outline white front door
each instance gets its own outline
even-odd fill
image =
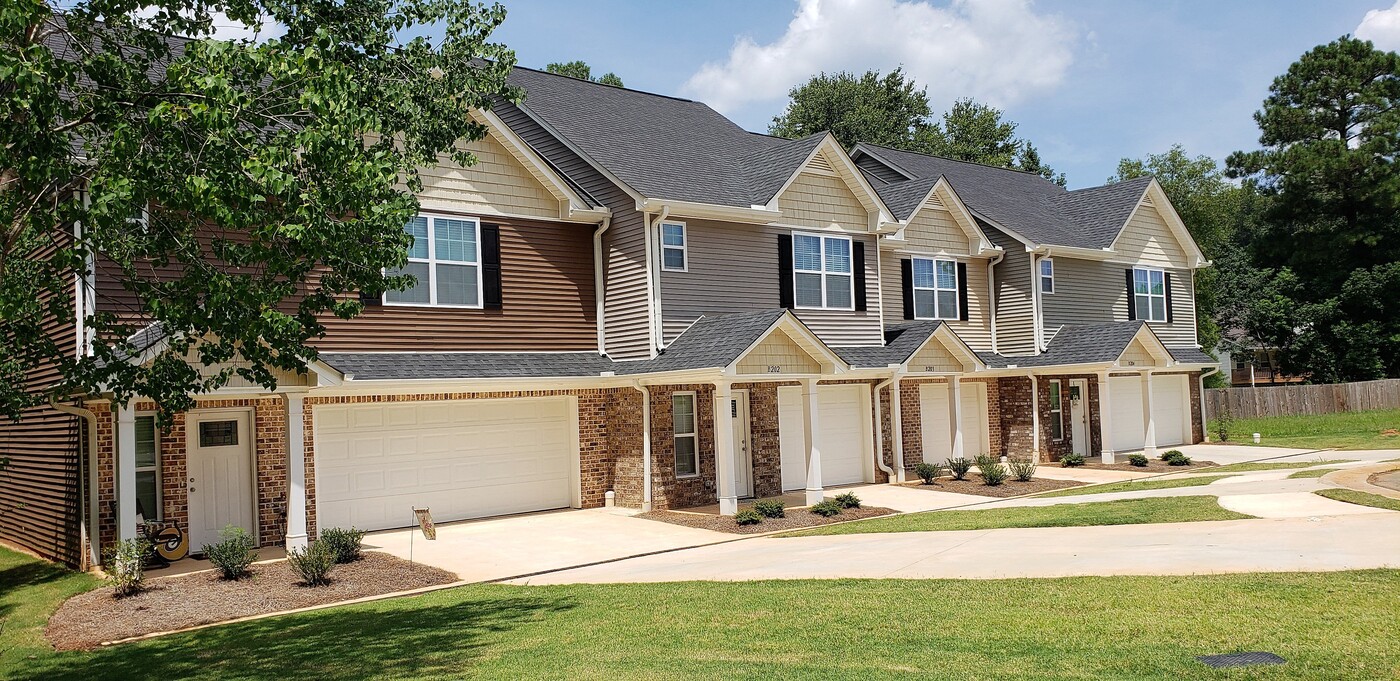
[[[1081,379],[1071,380],[1069,397],[1070,407],[1072,452],[1085,456],[1090,454],[1089,449],[1087,415],[1088,386],[1086,381]]]
[[[187,415],[187,448],[189,527],[191,552],[200,552],[206,544],[217,542],[221,530],[228,526],[241,527],[256,539],[254,482],[253,477],[253,440],[251,430],[252,416],[250,410],[191,412]]]
[[[730,405],[733,422],[732,434],[735,463],[736,493],[739,498],[754,496],[752,466],[752,456],[749,445],[749,415],[748,392],[744,390],[734,390],[731,395]]]
[[[930,462],[943,462],[950,458],[953,436],[950,418],[949,401],[950,386],[946,383],[919,385],[920,399],[923,459]],[[986,411],[986,385],[980,382],[963,382],[960,387],[962,402],[963,457],[971,459],[980,454],[990,454],[990,442]]]

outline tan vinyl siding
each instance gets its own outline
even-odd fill
[[[779,198],[778,205],[783,214],[782,221],[785,224],[816,228],[825,228],[834,224],[850,229],[865,230],[869,222],[869,213],[840,176],[802,172]]]
[[[669,343],[699,316],[777,308],[781,306],[778,267],[778,235],[793,232],[790,228],[697,220],[687,220],[688,272],[660,272],[661,294],[665,339]],[[834,346],[880,345],[883,341],[878,302],[879,282],[875,239],[870,236],[850,235],[865,244],[867,295],[868,312],[794,309],[796,316],[827,344]]]
[[[1003,248],[1005,253],[1003,260],[995,266],[996,292],[996,319],[998,352],[1003,355],[1029,355],[1035,353],[1033,305],[1031,283],[1031,260],[1022,243],[992,227],[983,224],[983,230],[994,244]]]
[[[423,188],[418,197],[425,209],[437,208],[481,214],[500,214],[555,219],[560,218],[560,200],[543,185],[491,134],[480,140],[458,145],[474,154],[479,162],[467,168],[460,167],[447,155],[440,156],[436,167],[419,170]]]
[[[740,374],[801,373],[813,374],[822,372],[820,363],[795,342],[786,332],[779,330],[772,334],[738,361],[736,368]],[[769,371],[776,366],[780,371]]]
[[[1123,259],[1157,267],[1172,268],[1185,268],[1190,266],[1185,250],[1154,205],[1140,205],[1116,240],[1115,251]]]
[[[1140,341],[1134,339],[1120,356],[1119,362],[1124,366],[1149,366],[1157,364],[1156,360]]]
[[[1127,264],[1075,259],[1061,256],[1054,258],[1055,293],[1041,295],[1042,311],[1047,337],[1063,324],[1129,321],[1126,270],[1132,268]],[[1151,327],[1165,345],[1177,347],[1194,346],[1196,342],[1195,317],[1192,270],[1167,270],[1172,280],[1173,323],[1150,323]]]
[[[967,264],[968,321],[950,320],[946,323],[975,351],[991,351],[991,343],[987,267],[987,259],[960,257],[958,261]],[[889,244],[882,246],[881,261],[884,312],[886,324],[904,322],[902,273],[900,261],[916,256],[898,245],[891,248]]]
[[[930,339],[921,350],[914,355],[908,363],[911,371],[925,371],[960,372],[966,369],[963,362],[952,353],[936,339]]]
[[[971,252],[971,244],[966,232],[958,223],[951,212],[944,208],[933,198],[915,214],[909,225],[905,229],[905,240],[911,247],[931,251],[941,251],[953,254],[966,254]]]

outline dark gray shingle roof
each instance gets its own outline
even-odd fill
[[[1039,355],[1017,356],[1005,356],[988,353],[978,353],[989,366],[1000,367],[1014,365],[1020,368],[1103,363],[1116,361],[1136,334],[1147,323],[1142,321],[1128,321],[1091,324],[1071,324],[1062,326],[1051,340],[1046,351]]]
[[[901,364],[908,360],[944,322],[940,321],[916,321],[891,325],[885,330],[885,346],[851,347],[843,347],[834,349],[847,363],[854,367],[869,368],[882,368],[894,364]]]
[[[648,360],[621,362],[616,363],[618,374],[623,375],[724,367],[738,359],[741,353],[761,337],[787,311],[783,309],[771,309],[753,312],[701,317],[656,357]]]
[[[435,353],[396,352],[392,353],[320,353],[320,360],[343,373],[353,374],[356,381],[375,380],[497,378],[538,378],[596,376],[603,372],[613,370],[613,361],[594,352],[560,353]]]
[[[911,216],[942,175],[932,176],[889,184],[879,185],[876,181],[872,181],[877,193],[890,209],[896,219],[904,220]],[[868,173],[866,179],[871,179]]]
[[[1215,359],[1199,348],[1195,347],[1167,347],[1174,359],[1178,362],[1189,364],[1218,364],[1219,360]]]

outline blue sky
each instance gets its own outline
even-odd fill
[[[1051,165],[1067,174],[1071,187],[1096,186],[1112,174],[1119,159],[1160,152],[1179,142],[1192,154],[1207,154],[1221,161],[1230,151],[1255,147],[1258,135],[1252,119],[1272,80],[1307,49],[1357,30],[1389,49],[1400,47],[1400,0],[1263,1],[1254,2],[1081,0],[972,2],[881,0],[718,0],[681,2],[606,0],[505,0],[510,15],[494,37],[516,50],[521,65],[539,68],[552,61],[585,60],[598,72],[615,71],[632,88],[704,100],[749,130],[763,131],[785,104],[787,88],[817,71],[890,69],[901,64],[926,86],[939,111],[957,97],[969,96],[1003,107]]]

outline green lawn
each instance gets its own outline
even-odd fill
[[[1372,679],[1393,677],[1400,668],[1400,648],[1395,645],[1394,612],[1378,605],[1378,596],[1400,592],[1400,570],[1339,573],[1150,577],[1084,577],[1038,580],[840,580],[531,587],[470,586],[418,596],[231,625],[84,653],[55,654],[39,643],[35,620],[10,621],[0,634],[6,652],[0,678],[92,681],[96,679],[494,679],[553,678],[618,680],[713,678],[829,679],[998,678],[1073,679]],[[1,583],[8,606],[51,611],[61,591],[87,586],[90,581],[31,567],[22,581]],[[1193,660],[1196,655],[1269,650],[1289,660],[1284,666],[1214,671]]]
[[[1315,491],[1315,494],[1331,499],[1349,503],[1396,511],[1400,511],[1400,500],[1375,494],[1348,489],[1334,488]]]
[[[1227,475],[1203,475],[1189,478],[1164,479],[1152,479],[1141,481],[1127,481],[1083,487],[1071,488],[1049,492],[1037,496],[1040,497],[1056,497],[1123,492],[1129,492],[1160,489],[1166,489],[1207,485],[1218,480],[1233,476]]]
[[[1329,473],[1338,471],[1344,469],[1336,468],[1318,468],[1316,469],[1304,470],[1293,473],[1286,478],[1289,479],[1299,479],[1320,478]]]
[[[1253,517],[1221,508],[1216,496],[1185,496],[1121,500],[1033,507],[1016,507],[980,510],[937,511],[889,516],[792,532],[781,536],[804,536],[850,534],[1053,527],[1117,525],[1245,519]]]
[[[1320,415],[1237,419],[1231,430],[1231,441],[1236,444],[1253,445],[1252,433],[1261,433],[1261,446],[1313,449],[1400,449],[1400,436],[1382,434],[1388,430],[1400,430],[1400,409],[1352,412]],[[1210,433],[1216,433],[1213,421]]]
[[[1310,461],[1288,462],[1277,462],[1239,463],[1204,469],[1201,472],[1210,474],[1223,473],[1253,472],[1302,468],[1323,465],[1331,465],[1351,462],[1351,460],[1343,459],[1337,459],[1323,460],[1319,459]]]
[[[0,547],[0,679],[16,678],[29,656],[48,649],[42,631],[48,618],[61,602],[71,596],[88,590],[100,584],[99,580],[84,573],[80,573]]]

